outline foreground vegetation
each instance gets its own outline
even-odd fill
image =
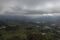
[[[8,23],[6,22],[6,23],[2,23],[2,24],[0,24],[1,27],[0,27],[0,40],[60,40],[60,35],[54,31],[52,29],[45,25],[42,25],[42,24],[41,25],[40,24],[36,24],[36,23],[24,23],[24,22],[23,23],[14,23],[14,22],[9,22]],[[46,28],[43,28],[46,27]],[[51,30],[50,30],[51,29]],[[52,30],[52,31],[51,31]]]

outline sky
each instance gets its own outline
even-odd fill
[[[46,14],[47,12],[48,16],[50,13],[50,15],[58,14],[59,16],[60,10],[60,0],[0,0],[0,14],[31,14],[29,13],[34,14]],[[53,13],[54,13],[55,14],[53,14]]]

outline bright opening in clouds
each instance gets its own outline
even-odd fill
[[[58,14],[60,13],[60,0],[0,0],[0,14],[11,14],[9,13],[14,14],[21,14],[19,15],[24,14],[41,14],[46,15],[44,14],[51,15],[55,13]],[[50,13],[52,14],[49,14]]]

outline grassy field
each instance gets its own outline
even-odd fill
[[[52,30],[49,31],[50,28],[48,26],[44,25],[42,25],[34,23],[23,23],[25,22],[21,23],[11,22],[6,23],[4,24],[5,23],[0,24],[0,40],[60,40],[60,35],[56,34],[54,33],[56,32],[51,32],[54,30],[50,31]],[[47,32],[47,30],[48,30],[48,31]]]

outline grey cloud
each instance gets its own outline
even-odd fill
[[[46,13],[49,13],[50,12],[52,13],[55,12],[56,13],[56,12],[59,12],[60,13],[60,3],[59,2],[60,2],[60,0],[0,0],[0,12],[1,14],[4,14],[5,12],[9,12],[9,13],[12,12],[12,13],[21,13],[22,14],[22,13],[40,13],[41,12],[42,13],[46,12]],[[32,12],[32,11],[34,11]],[[58,3],[58,4],[57,3]],[[56,5],[55,5],[56,4]],[[59,5],[58,4],[59,4]]]

